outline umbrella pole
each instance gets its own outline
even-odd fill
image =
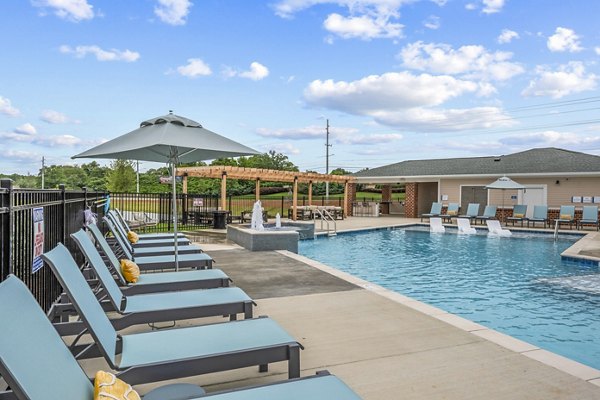
[[[177,213],[176,192],[175,169],[175,163],[171,161],[172,192],[172,210],[173,216],[174,238],[174,247],[175,265],[175,269],[177,272],[179,268],[178,261],[178,242]]]

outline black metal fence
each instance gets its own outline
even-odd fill
[[[5,279],[8,274],[14,274],[26,283],[42,307],[47,311],[62,292],[60,285],[48,267],[44,266],[36,270],[37,261],[34,256],[34,247],[43,244],[43,251],[51,250],[60,242],[65,244],[77,257],[77,262],[82,263],[80,253],[75,251],[75,245],[69,235],[84,227],[84,210],[89,209],[100,216],[104,215],[102,201],[106,198],[106,193],[82,191],[66,191],[63,186],[57,190],[19,189],[13,188],[11,179],[0,180],[0,241],[1,245],[0,264],[0,281]],[[43,217],[42,223],[36,223],[36,218]]]

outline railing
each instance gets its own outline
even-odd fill
[[[42,248],[46,251],[51,250],[60,242],[64,243],[76,256],[78,262],[83,262],[80,253],[74,251],[76,247],[69,235],[84,227],[84,211],[88,208],[94,213],[103,215],[103,207],[100,202],[105,199],[106,193],[82,191],[65,191],[64,186],[57,190],[19,189],[13,188],[11,179],[3,179],[0,183],[0,241],[1,245],[0,264],[0,281],[5,279],[9,274],[14,274],[25,282],[43,308],[47,311],[62,292],[59,283],[48,268],[39,264],[34,254],[36,244],[38,253]],[[43,216],[42,223],[35,223],[34,218]]]

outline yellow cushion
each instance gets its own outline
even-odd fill
[[[560,219],[564,219],[569,220],[571,219],[571,215],[569,214],[561,214],[560,217]]]
[[[522,213],[516,213],[512,216],[515,218],[523,218],[524,216],[524,214]]]
[[[133,244],[137,243],[139,239],[139,238],[138,234],[132,231],[129,231],[127,234],[128,240]]]
[[[126,259],[122,259],[120,262],[121,266],[121,271],[126,281],[130,283],[135,283],[138,281],[140,274],[140,270],[136,263],[130,260]]]
[[[141,400],[140,396],[130,385],[119,379],[111,373],[102,371],[98,371],[95,376],[94,385],[94,400],[104,400],[108,399],[115,400]]]
[[[447,212],[447,215],[457,215],[457,211],[453,210],[451,210]]]

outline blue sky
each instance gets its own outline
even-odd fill
[[[0,3],[0,51],[0,172],[37,174],[44,156],[48,165],[74,163],[70,156],[134,129],[142,121],[171,111],[195,120],[211,130],[264,152],[272,150],[286,154],[301,170],[325,172],[325,123],[330,121],[330,169],[341,167],[352,171],[405,160],[506,154],[535,147],[558,147],[600,155],[599,80],[600,31],[597,27],[600,1],[517,0],[279,0],[267,1],[243,0],[5,0]],[[142,163],[142,168],[153,168],[159,164]]]

